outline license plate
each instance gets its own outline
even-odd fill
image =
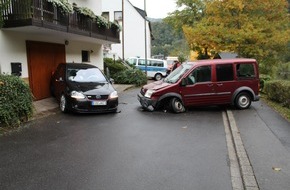
[[[107,101],[92,101],[92,105],[95,106],[102,106],[107,105]]]

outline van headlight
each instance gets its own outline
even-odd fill
[[[114,99],[118,98],[118,95],[117,91],[112,92],[109,96],[109,99]]]
[[[79,99],[85,99],[85,95],[83,93],[75,91],[72,91],[70,95],[71,95],[72,98]]]
[[[156,92],[154,91],[156,90],[148,89],[145,94],[144,96],[148,98],[151,98],[152,94]]]

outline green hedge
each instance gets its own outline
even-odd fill
[[[135,84],[136,86],[140,86],[146,84],[147,84],[147,78],[145,74],[141,70],[137,69],[129,69],[122,71],[117,74],[114,79],[116,83],[121,84]]]
[[[145,74],[134,66],[131,66],[131,68],[128,68],[121,63],[121,60],[118,60],[114,61],[113,59],[109,58],[104,58],[104,62],[105,72],[108,77],[108,74],[110,78],[113,78],[115,83],[120,84],[133,84],[137,86],[140,86],[147,83],[147,78]],[[109,70],[109,73],[106,73],[107,69]]]
[[[14,126],[18,126],[21,122],[26,121],[32,116],[33,112],[33,98],[29,86],[20,78],[16,76],[0,74],[0,127]]]
[[[275,80],[271,81],[266,81],[265,83],[264,90],[263,90],[266,94],[268,98],[276,102],[280,103],[284,106],[288,108],[290,108],[290,81],[282,80]]]

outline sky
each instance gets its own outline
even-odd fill
[[[163,18],[167,17],[169,12],[174,12],[172,11],[176,10],[176,0],[145,0],[146,2],[146,10],[148,17],[153,18]],[[144,0],[129,0],[134,6],[144,10]]]

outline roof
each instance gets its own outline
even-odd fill
[[[199,60],[192,62],[187,62],[190,64],[196,64],[200,65],[205,64],[225,64],[230,63],[245,62],[252,63],[257,61],[255,59],[245,58],[234,58],[232,59],[211,59],[203,60]]]

